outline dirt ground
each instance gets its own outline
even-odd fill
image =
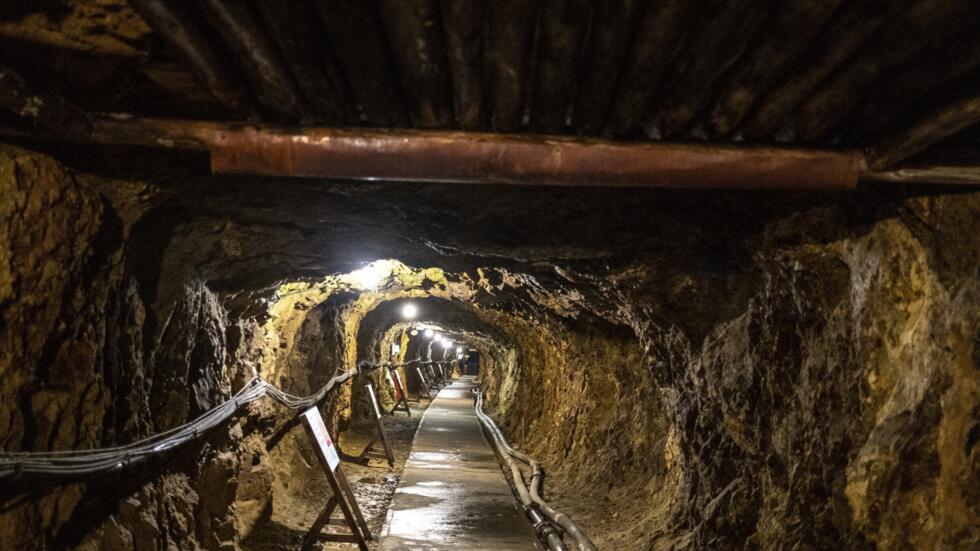
[[[393,495],[412,447],[414,437],[422,416],[431,401],[423,399],[410,404],[412,414],[410,418],[402,411],[383,418],[395,460],[395,468],[389,468],[385,460],[372,459],[368,466],[347,462],[342,462],[342,468],[353,488],[358,502],[374,538],[369,543],[369,549],[376,549]],[[295,522],[290,525],[269,521],[257,528],[242,545],[243,549],[258,551],[285,550],[299,550],[309,529],[322,510],[329,496],[320,494],[314,490],[303,501],[306,505],[305,510],[296,511]],[[356,425],[339,435],[338,448],[348,455],[357,455],[376,434],[374,423]],[[355,544],[318,542],[311,549],[346,550],[356,549]],[[336,533],[349,533],[345,527],[329,526],[323,532]],[[343,518],[339,507],[332,515],[333,520]]]

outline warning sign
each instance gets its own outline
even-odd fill
[[[302,414],[305,421],[309,427],[322,457],[332,471],[336,470],[340,463],[340,459],[320,413],[317,407],[313,407]]]

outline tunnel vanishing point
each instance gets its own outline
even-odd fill
[[[741,0],[693,2],[682,0],[6,0],[0,3],[0,550],[540,549],[598,550],[980,550],[980,12],[974,0]]]

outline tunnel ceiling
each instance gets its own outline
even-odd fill
[[[188,4],[164,0],[33,2],[4,2],[0,27],[0,63],[22,74],[27,81],[93,112],[123,112],[144,116],[213,119],[239,119],[312,124],[608,136],[633,139],[786,142],[835,147],[868,147],[925,119],[924,133],[940,131],[933,141],[976,120],[971,107],[980,79],[978,12],[969,0],[938,2],[879,0],[867,2],[818,1],[646,2],[640,0],[520,2],[352,1],[229,2],[218,0]],[[977,132],[974,124],[931,155],[976,158]]]
[[[832,206],[834,215],[870,220],[893,212],[901,197],[877,197],[873,208],[858,205],[849,196],[783,193],[761,194],[620,191],[613,195],[602,189],[557,190],[546,188],[516,190],[491,186],[456,188],[444,185],[357,184],[248,177],[201,177],[190,163],[180,163],[187,171],[175,173],[175,162],[145,160],[137,173],[106,170],[118,178],[149,178],[158,170],[151,184],[125,186],[117,179],[101,185],[106,193],[146,213],[130,231],[143,253],[136,260],[146,290],[156,290],[160,273],[181,274],[181,278],[200,279],[253,305],[256,297],[270,297],[279,285],[292,281],[317,282],[326,275],[350,272],[378,259],[395,259],[415,268],[439,267],[451,278],[464,276],[480,280],[480,269],[489,285],[503,285],[504,278],[517,278],[512,286],[528,299],[539,287],[576,289],[587,300],[593,300],[597,283],[624,273],[629,280],[640,276],[651,292],[669,295],[686,286],[690,273],[702,274],[704,283],[751,277],[754,253],[764,229],[793,212]],[[825,239],[839,238],[855,228],[834,228],[832,219],[823,228],[785,227],[788,243],[809,231],[826,231]],[[488,293],[471,299],[489,306],[501,298]],[[680,310],[710,306],[698,300],[673,305]]]

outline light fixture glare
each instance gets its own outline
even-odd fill
[[[418,310],[416,306],[412,303],[406,303],[402,308],[401,312],[403,318],[408,319],[413,319],[418,315]]]

